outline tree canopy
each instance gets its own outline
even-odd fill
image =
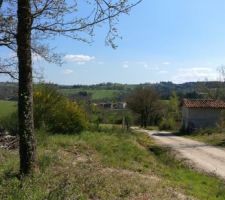
[[[159,96],[157,92],[151,87],[138,87],[138,88],[134,90],[128,98],[127,101],[128,107],[134,112],[140,115],[140,119],[141,125],[142,127],[146,127],[148,124],[149,120],[151,120],[158,115],[159,107]]]

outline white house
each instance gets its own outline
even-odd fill
[[[182,105],[182,124],[184,129],[189,130],[193,130],[201,128],[214,127],[217,125],[221,118],[221,113],[224,109],[225,112],[225,102],[220,100],[204,99],[184,99]]]

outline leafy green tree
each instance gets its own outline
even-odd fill
[[[158,94],[153,88],[149,87],[140,87],[136,89],[135,89],[127,99],[127,103],[128,107],[129,108],[135,113],[137,113],[140,117],[140,123],[141,127],[147,127],[149,121],[157,117],[161,108],[161,107]]]
[[[160,129],[169,130],[175,129],[176,127],[177,121],[178,123],[181,119],[180,106],[179,107],[180,103],[179,98],[176,93],[177,92],[172,92],[172,94],[168,102],[164,104],[164,108],[163,115],[162,119],[159,125],[159,127]]]
[[[180,120],[181,113],[180,112],[180,103],[179,98],[176,93],[177,92],[173,92],[169,100],[168,108],[168,112],[174,119],[175,120],[177,121]]]

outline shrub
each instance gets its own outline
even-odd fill
[[[159,125],[159,129],[162,130],[174,130],[176,126],[176,124],[175,120],[171,117],[167,118],[169,119],[163,118]]]
[[[80,108],[78,104],[69,100],[69,99],[58,93],[56,89],[52,86],[40,85],[35,89],[34,96],[34,110],[35,128],[39,128],[43,127],[54,133],[78,133],[87,127],[87,123],[86,117],[84,111]]]
[[[221,111],[221,114],[219,122],[217,124],[217,128],[219,132],[224,133],[225,133],[225,112],[223,111]]]
[[[17,112],[14,112],[9,115],[5,116],[0,119],[0,129],[6,130],[7,131],[12,135],[17,135],[18,133],[18,116]]]
[[[34,96],[34,116],[35,128],[39,128],[46,125],[46,123],[49,117],[55,110],[59,108],[59,104],[64,100],[64,97],[60,94],[57,91],[53,86],[39,85],[35,87]]]
[[[35,128],[37,129],[41,128],[45,128],[54,133],[78,133],[87,127],[87,123],[85,113],[79,106],[77,103],[71,101],[58,92],[54,87],[50,86],[43,85],[39,85],[35,87],[34,96],[34,120]],[[15,135],[18,133],[18,118],[17,111],[11,114],[0,119],[0,130],[2,129],[8,131],[10,134]]]
[[[56,109],[52,112],[47,120],[49,130],[56,133],[78,133],[85,129],[87,125],[85,114],[77,104],[68,100],[64,99],[64,100],[60,102]]]

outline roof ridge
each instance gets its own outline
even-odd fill
[[[225,101],[217,99],[183,99],[183,101],[182,105],[189,108],[224,108],[225,110]]]

